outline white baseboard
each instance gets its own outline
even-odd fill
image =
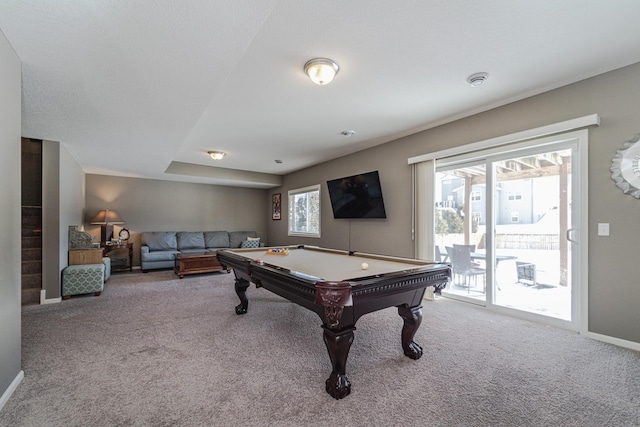
[[[40,295],[40,305],[44,304],[59,303],[63,300],[61,297],[49,299],[46,299],[46,290],[42,288]]]
[[[5,391],[0,398],[0,411],[2,410],[9,399],[22,381],[24,377],[24,372],[21,370],[9,386]]]
[[[637,351],[640,351],[640,343],[635,342],[621,339],[592,332],[587,332],[586,336],[593,339],[611,344],[622,347]]]

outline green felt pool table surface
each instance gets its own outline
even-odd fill
[[[395,257],[356,253],[352,255],[348,251],[319,248],[310,246],[300,247],[299,246],[283,247],[288,250],[288,255],[274,254],[268,253],[268,248],[232,250],[236,254],[282,268],[294,273],[300,273],[320,279],[333,282],[342,281],[392,273],[410,271],[433,264],[432,262]],[[367,269],[362,268],[363,263],[368,265]]]

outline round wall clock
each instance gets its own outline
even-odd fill
[[[616,184],[624,193],[629,194],[636,198],[640,199],[640,133],[632,139],[624,143],[623,147],[618,150],[612,161],[612,165],[610,169],[612,173],[612,178]]]
[[[125,228],[124,228],[120,230],[119,234],[119,238],[122,240],[128,240],[130,236],[129,230]]]

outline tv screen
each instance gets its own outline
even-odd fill
[[[333,213],[335,219],[358,218],[386,218],[386,214],[382,194],[378,171],[374,171],[361,174],[327,181],[328,189],[332,206]]]

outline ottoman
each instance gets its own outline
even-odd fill
[[[71,295],[75,295],[93,293],[97,296],[101,294],[104,284],[104,279],[105,265],[101,263],[99,264],[70,265],[63,270],[62,276],[62,295],[63,299],[69,299]]]
[[[109,257],[104,257],[103,256],[102,261],[105,267],[104,276],[104,282],[105,282],[110,278],[111,272],[111,258]]]

